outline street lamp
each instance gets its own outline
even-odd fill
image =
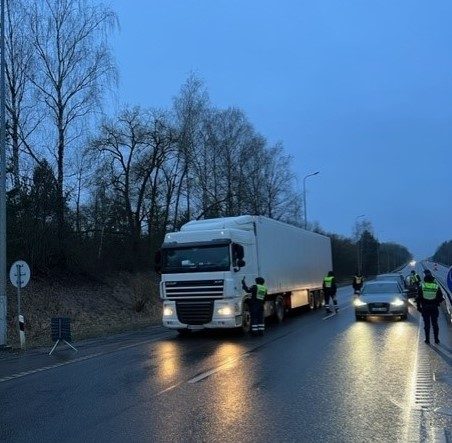
[[[359,230],[357,232],[358,237],[357,244],[357,262],[358,272],[362,272],[361,266],[362,268],[361,257],[361,238]],[[365,217],[365,214],[360,214],[362,215],[358,215],[355,219],[355,225],[356,227],[359,218]]]
[[[308,228],[307,227],[307,215],[306,196],[306,179],[312,176],[318,175],[320,171],[316,171],[318,172],[311,173],[307,175],[303,178],[303,194],[304,214],[304,229]]]

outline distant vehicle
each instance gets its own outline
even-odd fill
[[[268,291],[264,309],[266,318],[271,316],[282,322],[286,312],[298,307],[309,306],[313,309],[318,308],[323,304],[322,282],[324,277],[332,268],[331,246],[329,238],[285,223],[259,216],[245,216],[210,219],[189,222],[182,227],[180,232],[166,234],[161,250],[156,255],[156,271],[161,274],[160,293],[163,303],[163,325],[184,334],[192,330],[208,328],[240,328],[245,331],[250,329],[249,297],[242,289],[241,281],[245,276],[248,286],[253,285],[256,277],[261,275],[265,280]]]
[[[381,274],[376,276],[376,280],[378,281],[382,280],[389,281],[394,281],[398,282],[401,286],[402,288],[406,288],[407,286],[406,282],[403,275],[399,273],[388,273],[384,274]]]
[[[364,284],[360,296],[354,300],[355,312],[356,321],[365,319],[369,316],[377,316],[392,317],[397,316],[404,320],[408,317],[408,304],[406,292],[398,282],[392,281],[383,281],[372,281]]]

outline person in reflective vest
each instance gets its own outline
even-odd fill
[[[333,271],[329,271],[327,276],[323,279],[323,290],[325,301],[326,311],[328,314],[332,312],[331,308],[334,307],[335,312],[337,313],[338,309],[336,297],[337,288],[335,279]],[[334,301],[333,302],[333,306],[330,305],[330,300]]]
[[[419,275],[414,271],[416,270],[412,270],[410,275],[409,280],[410,285],[414,286],[419,287],[421,283],[421,279]]]
[[[439,306],[444,300],[442,292],[439,286],[435,281],[431,274],[426,274],[423,282],[420,287],[417,299],[417,310],[422,313],[424,323],[425,339],[425,344],[430,344],[430,327],[432,324],[434,335],[435,344],[440,344],[439,335],[439,328],[438,324],[439,310]]]
[[[252,335],[263,335],[265,330],[264,315],[264,305],[265,299],[267,295],[268,290],[265,284],[265,280],[261,277],[257,277],[255,280],[256,284],[251,287],[247,287],[244,276],[242,283],[243,290],[247,293],[251,294],[250,303],[250,315],[251,331],[250,331]]]
[[[355,293],[359,293],[361,290],[363,285],[364,279],[364,278],[360,272],[357,272],[354,277],[352,285]]]

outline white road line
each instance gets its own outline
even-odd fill
[[[132,344],[121,346],[115,349],[91,354],[81,357],[76,358],[72,360],[42,367],[27,371],[14,374],[0,378],[0,383],[20,378],[37,373],[45,371],[80,362],[116,352],[154,342],[171,335],[167,334],[166,335],[157,337],[153,339],[147,340]]]
[[[237,357],[228,360],[218,366],[217,367],[205,372],[200,374],[193,378],[188,381],[188,383],[193,384],[198,382],[218,372],[223,370],[228,369],[234,364],[240,360],[249,356],[250,354],[251,353],[247,352],[243,354],[242,354]]]
[[[336,316],[336,313],[332,313],[328,315],[327,316],[322,318],[322,320],[325,320],[333,317]]]
[[[406,409],[405,421],[404,438],[401,440],[407,442],[418,441],[421,434],[421,417],[419,407],[416,403],[416,389],[418,373],[419,357],[419,347],[421,326],[421,322],[419,317],[416,345],[416,349],[414,359],[414,363],[408,393],[409,396],[408,401],[408,406]]]

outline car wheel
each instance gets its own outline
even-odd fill
[[[285,309],[284,300],[282,296],[277,296],[275,300],[275,318],[277,323],[281,323],[283,321],[285,313]]]
[[[365,318],[363,316],[356,314],[355,315],[356,321],[363,321]]]

